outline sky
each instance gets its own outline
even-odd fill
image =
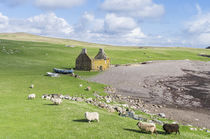
[[[23,32],[45,36],[71,39],[96,43],[127,46],[167,46],[203,48],[210,46],[210,0],[0,0],[0,33],[6,33]]]

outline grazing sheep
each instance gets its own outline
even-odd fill
[[[153,135],[154,131],[157,135],[156,126],[154,123],[138,122],[137,125],[142,131],[151,132]]]
[[[176,132],[177,135],[177,131],[180,135],[179,129],[179,125],[177,124],[164,124],[163,126],[163,130],[164,129],[166,134],[169,134],[173,132]]]
[[[99,113],[97,112],[86,112],[85,115],[85,117],[88,121],[90,124],[90,121],[97,120],[98,123],[99,121]]]
[[[34,86],[35,85],[31,84],[30,88],[34,88]]]
[[[28,97],[28,99],[35,99],[36,95],[34,94],[29,94]]]
[[[51,98],[51,101],[56,105],[60,105],[62,103],[62,99],[60,98]]]

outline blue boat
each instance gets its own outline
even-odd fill
[[[72,69],[70,70],[60,69],[55,68],[53,69],[55,73],[67,74],[71,74],[75,71]]]

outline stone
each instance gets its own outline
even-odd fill
[[[68,95],[64,95],[64,99],[70,100],[72,98]]]
[[[123,109],[121,107],[117,106],[115,108],[117,112],[122,113],[123,111]]]
[[[84,100],[82,98],[78,97],[77,97],[75,101],[82,102]]]
[[[77,97],[72,97],[72,99],[70,100],[76,101]]]
[[[195,131],[197,131],[197,128],[190,128],[190,130]]]
[[[138,108],[135,106],[131,106],[130,108],[135,110],[136,109]]]
[[[122,104],[122,107],[124,107],[128,108],[129,107],[128,104]]]
[[[115,113],[115,109],[110,105],[109,105],[106,107],[108,111],[113,113],[114,111]]]
[[[135,112],[133,111],[127,111],[127,113],[128,117],[133,118],[134,118],[135,114]]]
[[[153,119],[152,121],[157,124],[161,125],[165,124],[161,121],[156,119]]]
[[[103,103],[99,103],[98,106],[102,108],[105,108],[107,106]]]
[[[148,113],[149,111],[150,110],[144,109],[143,112]]]
[[[167,116],[163,113],[159,113],[158,116],[162,118],[165,118]]]
[[[105,99],[106,103],[111,103],[112,102],[112,98],[108,96],[106,96]]]
[[[93,99],[91,98],[89,98],[84,101],[87,103],[92,103],[93,101]]]

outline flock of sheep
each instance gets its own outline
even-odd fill
[[[141,121],[137,123],[137,125],[140,129],[142,131],[151,132],[151,134],[156,133],[157,135],[156,125],[153,123],[141,122]],[[62,99],[65,99],[65,96],[57,94],[44,94],[42,97],[42,99],[50,100],[54,103],[52,104],[58,105],[62,103]],[[177,124],[165,124],[164,123],[163,128],[166,134],[171,134],[169,133],[175,132],[180,134],[179,129],[179,125]],[[99,122],[99,113],[97,112],[85,112],[85,117],[89,123],[92,121],[97,120],[95,121]],[[35,99],[36,95],[34,94],[29,94],[28,99]]]

